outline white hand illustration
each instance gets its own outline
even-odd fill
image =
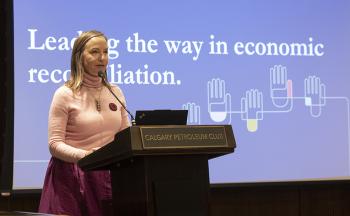
[[[274,106],[279,107],[277,108],[282,108],[288,105],[288,100],[291,96],[292,94],[291,90],[292,88],[291,84],[291,80],[287,80],[287,69],[285,66],[279,65],[273,65],[275,66],[270,68],[270,93]]]
[[[188,110],[188,116],[187,123],[192,125],[199,124],[200,124],[200,106],[199,106],[194,103],[192,103],[188,102],[188,103],[182,105],[182,109],[187,110]]]
[[[251,90],[246,91],[246,96],[242,98],[241,99],[241,107],[242,117],[241,115],[242,120],[246,120],[247,126],[248,131],[253,132],[255,132],[258,128],[258,120],[262,120],[263,118],[263,95],[259,90],[255,89],[251,89]]]
[[[310,107],[310,112],[311,116],[315,117],[319,117],[321,114],[321,107],[326,105],[326,100],[325,102],[326,91],[326,87],[321,81],[319,77],[314,76],[310,76],[304,80],[304,89],[305,105],[309,107]]]
[[[216,122],[221,122],[225,120],[227,116],[229,110],[231,106],[230,94],[226,93],[225,86],[225,81],[218,78],[219,79],[212,79],[210,82],[209,80],[207,85],[208,95],[208,111],[212,120]]]

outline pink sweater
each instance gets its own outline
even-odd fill
[[[64,86],[57,89],[53,98],[49,114],[48,134],[50,151],[53,156],[67,162],[76,162],[85,156],[88,151],[94,148],[98,148],[113,141],[115,134],[120,131],[130,126],[127,112],[122,107],[105,86],[103,86],[99,77],[93,77],[87,74],[84,74],[83,84],[80,90],[75,94],[68,87]],[[119,87],[113,86],[113,91],[125,105],[125,99],[123,94]],[[96,108],[95,98],[99,100],[101,105],[100,113]],[[110,102],[118,106],[116,111],[110,108]]]

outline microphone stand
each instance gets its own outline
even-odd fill
[[[133,126],[137,125],[136,124],[135,118],[134,117],[130,112],[120,100],[115,94],[112,90],[110,86],[108,84],[107,87],[111,94],[114,96],[124,109],[129,115],[131,118],[132,127]],[[101,71],[99,71],[98,74],[99,77],[103,79],[105,83],[108,83],[105,78],[105,74]]]

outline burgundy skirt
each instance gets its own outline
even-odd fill
[[[80,169],[76,163],[68,163],[53,157],[51,157],[46,174],[39,207],[39,212],[43,213],[58,214],[77,216],[89,215],[94,216],[111,215],[112,211],[112,206],[111,201],[112,195],[110,175],[109,171],[91,171],[85,172]]]

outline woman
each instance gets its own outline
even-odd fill
[[[90,153],[113,140],[116,133],[129,126],[128,114],[115,99],[108,89],[109,87],[125,105],[125,99],[121,90],[117,86],[112,86],[97,75],[99,71],[105,72],[108,64],[108,52],[107,39],[102,32],[94,31],[89,31],[81,34],[76,40],[73,47],[71,61],[71,75],[69,81],[55,91],[50,109],[48,130],[49,142],[49,149],[52,155],[47,171],[40,203],[39,212],[55,214],[64,214],[77,216],[82,215],[106,215],[104,204],[111,200],[111,185],[109,171],[98,171],[84,172],[77,166],[76,162]]]

